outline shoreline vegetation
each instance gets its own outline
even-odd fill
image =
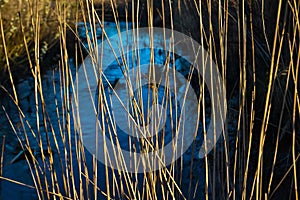
[[[65,32],[66,36],[66,44],[71,55],[70,57],[74,57],[75,36],[72,32],[75,28],[75,23],[82,20],[80,13],[78,2],[73,0],[69,1],[54,1],[50,0],[36,1],[21,1],[8,0],[0,2],[0,13],[3,30],[0,35],[0,78],[1,76],[0,82],[3,83],[9,79],[8,73],[8,65],[10,67],[13,77],[17,79],[28,76],[30,63],[31,62],[37,63],[37,59],[42,70],[43,70],[54,64],[59,60],[60,42],[60,37],[62,37],[62,32]]]
[[[245,1],[229,0],[216,1],[158,0],[123,1],[111,0],[95,0],[93,5],[87,0],[52,1],[48,0],[39,1],[33,0],[2,0],[0,6],[0,85],[6,88],[13,88],[16,83],[27,76],[32,76],[40,81],[43,73],[57,63],[67,69],[68,58],[77,58],[76,63],[81,63],[87,54],[91,53],[91,49],[84,49],[76,33],[76,22],[90,23],[93,27],[101,21],[109,21],[116,22],[120,21],[131,22],[136,27],[156,26],[173,29],[190,36],[201,44],[211,55],[217,65],[226,85],[228,100],[237,94],[239,101],[239,106],[232,108],[237,114],[237,130],[231,141],[225,130],[224,135],[225,151],[219,156],[220,160],[205,158],[206,177],[208,183],[209,176],[214,178],[219,175],[224,185],[221,193],[225,198],[247,199],[251,197],[259,199],[265,198],[270,199],[276,195],[285,197],[284,192],[289,190],[291,198],[298,198],[299,182],[300,128],[299,65],[300,61],[299,54],[300,23],[299,18],[299,0],[249,0]],[[215,170],[216,166],[223,170],[223,174],[208,174],[208,170]],[[0,88],[0,98],[8,95]],[[147,174],[146,178],[150,179],[151,184],[153,174]],[[95,37],[91,37],[91,43],[95,41]],[[12,97],[18,99],[16,93]],[[209,191],[205,191],[207,198]],[[215,162],[220,162],[218,167]]]
[[[9,80],[8,64],[9,65],[12,75],[16,80],[24,78],[30,74],[30,62],[34,63],[38,60],[41,71],[45,71],[58,62],[60,58],[60,40],[62,36],[62,31],[65,37],[68,52],[70,58],[75,58],[75,49],[78,39],[76,36],[76,23],[88,20],[88,14],[81,14],[92,11],[87,9],[87,5],[101,16],[103,8],[106,21],[114,21],[112,8],[109,2],[105,0],[103,4],[98,0],[94,1],[93,9],[90,3],[86,2],[73,0],[69,1],[54,1],[50,0],[36,1],[22,1],[6,0],[0,2],[0,18],[3,28],[0,35],[0,83],[3,84]],[[120,1],[117,10],[125,10],[125,3]],[[121,20],[125,20],[124,12],[118,16]],[[86,15],[84,20],[83,15]]]

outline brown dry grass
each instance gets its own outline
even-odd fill
[[[300,49],[299,40],[300,31],[299,10],[299,2],[295,0],[287,1],[279,0],[275,2],[270,0],[240,2],[234,1],[195,1],[176,0],[172,1],[163,1],[162,7],[153,10],[153,6],[158,2],[148,1],[140,1],[144,8],[143,13],[133,12],[127,15],[115,9],[116,1],[106,1],[111,8],[113,17],[117,22],[119,14],[126,17],[122,20],[132,21],[136,28],[141,25],[158,25],[175,29],[191,35],[201,43],[213,56],[225,81],[229,92],[228,98],[237,93],[239,97],[239,106],[230,109],[237,111],[237,120],[236,131],[230,132],[225,128],[223,135],[224,150],[220,153],[215,150],[204,158],[205,176],[205,198],[222,199],[274,199],[282,197],[298,199],[299,185],[299,126],[300,105],[299,94],[299,53]],[[50,163],[51,181],[40,175],[39,169],[46,166],[46,159],[43,155],[42,164],[36,161],[30,164],[29,160],[35,160],[33,153],[26,157],[35,185],[30,187],[34,187],[39,199],[48,199],[55,196],[61,199],[84,199],[82,181],[78,192],[75,187],[73,162],[83,166],[80,170],[80,180],[85,179],[88,185],[93,188],[96,198],[99,191],[109,199],[119,195],[126,199],[157,199],[155,187],[161,187],[164,195],[164,199],[174,199],[178,198],[187,199],[192,197],[182,193],[182,188],[188,186],[179,184],[175,176],[175,164],[168,169],[163,169],[157,173],[153,172],[145,173],[143,182],[145,187],[139,191],[130,173],[117,169],[112,173],[112,177],[121,177],[122,184],[115,179],[111,182],[108,177],[108,171],[106,167],[106,189],[98,188],[97,183],[97,165],[95,161],[92,166],[85,164],[83,147],[79,140],[76,149],[76,160],[70,159],[68,163],[64,163],[66,170],[61,177],[57,174],[53,165],[52,149],[47,149],[50,156]],[[69,74],[68,55],[66,35],[69,25],[67,13],[69,4],[55,4],[54,20],[57,24],[58,30],[55,34],[60,40],[61,50],[61,56],[60,63],[63,75],[63,81],[61,86],[65,93],[63,111],[67,127],[64,133],[69,140],[64,141],[66,146],[71,144],[71,119],[70,108],[77,105],[70,105],[69,98],[69,86],[75,84]],[[35,45],[32,50],[34,57],[28,55],[32,75],[36,81],[35,88],[36,99],[40,98],[42,103],[43,116],[39,116],[46,122],[46,113],[43,103],[44,95],[41,84],[41,67],[39,63],[40,47],[40,38],[46,37],[42,32],[42,24],[33,19],[30,23],[31,30],[24,31],[31,34],[32,41]],[[11,70],[9,66],[18,56],[12,57],[19,48],[30,47],[30,42],[25,39],[25,43],[20,42],[21,47],[13,43],[2,43],[10,81],[14,91],[11,97],[18,106],[18,97],[15,91]],[[88,1],[80,0],[77,15],[88,16],[83,18],[84,22],[88,22],[94,26],[105,19],[105,11],[99,17]],[[10,40],[9,28],[2,25],[1,35],[4,42]],[[64,184],[62,192],[54,183],[58,183],[57,179],[63,179]],[[65,154],[68,158],[72,158],[72,152],[67,148],[60,154]],[[45,13],[35,12],[35,19],[43,19]],[[31,152],[29,141],[25,141],[23,148]],[[93,168],[92,180],[89,179],[88,166]],[[22,184],[4,177],[0,173],[0,178],[4,180]],[[60,134],[54,134],[59,130],[49,130],[60,139]],[[20,121],[23,122],[24,115],[20,109]],[[97,38],[90,38],[90,47]],[[1,11],[1,25],[5,18]],[[20,51],[26,55],[30,50]],[[208,187],[213,188],[210,196]],[[100,2],[99,6],[104,8],[104,3]],[[129,192],[122,196],[124,189]],[[155,13],[153,20],[150,13]],[[113,131],[109,134],[118,134]],[[91,47],[88,52],[93,52]],[[86,5],[90,5],[88,11]],[[60,131],[66,127],[61,127]]]

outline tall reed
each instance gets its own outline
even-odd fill
[[[98,1],[78,0],[72,9],[72,13],[75,23],[70,22],[68,2],[55,1],[53,21],[57,22],[55,35],[59,38],[59,60],[57,66],[60,75],[59,86],[53,79],[53,103],[55,107],[56,119],[50,119],[49,106],[45,102],[48,94],[43,89],[43,79],[41,59],[43,25],[41,21],[42,16],[38,11],[31,14],[32,43],[27,42],[26,32],[22,31],[23,48],[30,74],[34,79],[35,125],[31,122],[21,108],[14,74],[8,35],[3,25],[4,10],[0,12],[1,41],[9,85],[1,86],[1,90],[13,101],[18,110],[19,123],[15,123],[16,119],[12,119],[8,110],[2,106],[13,131],[22,148],[33,184],[29,185],[3,176],[5,168],[5,143],[8,139],[2,139],[0,166],[0,179],[30,188],[34,188],[38,199],[195,199],[199,198],[212,199],[275,199],[280,198],[299,199],[299,177],[300,135],[299,66],[299,37],[300,33],[299,12],[299,2],[295,0],[288,1],[278,0],[274,2],[269,0],[249,1],[190,1],[182,0],[164,1],[142,0],[120,1]],[[133,28],[158,26],[182,32],[198,41],[207,51],[216,64],[223,78],[227,91],[228,113],[221,137],[212,152],[199,159],[195,153],[197,148],[196,138],[190,148],[190,152],[168,166],[155,171],[146,171],[151,162],[151,158],[136,162],[135,149],[131,149],[133,156],[132,167],[145,166],[145,172],[140,173],[127,171],[122,151],[122,144],[118,144],[117,124],[114,120],[114,113],[110,116],[111,101],[105,93],[105,89],[112,90],[113,84],[108,82],[108,89],[104,86],[106,79],[101,70],[104,58],[101,53],[107,46],[99,46],[99,41],[110,40],[106,33],[104,23],[109,20],[115,23],[120,38],[121,31],[120,26],[121,21],[126,21],[127,29]],[[98,95],[92,107],[97,117],[96,135],[100,137],[106,135],[117,144],[113,155],[107,153],[107,140],[103,142],[105,163],[98,162],[96,155],[88,155],[82,139],[84,133],[81,124],[86,122],[78,114],[79,105],[78,98],[78,76],[71,67],[73,61],[77,72],[80,67],[92,67],[83,65],[86,52],[93,61],[96,77],[100,77],[97,87]],[[200,88],[197,114],[205,127],[206,114],[204,84],[201,79],[193,78],[192,70],[188,75],[190,84],[196,84]],[[137,98],[130,102],[130,112],[146,124],[142,107],[151,105],[142,105],[142,93],[138,93]],[[144,151],[150,151],[160,146],[155,141],[147,138],[138,142],[137,148],[142,146]],[[67,36],[71,31],[80,45],[74,43],[74,55],[71,59]],[[78,22],[82,22],[87,31],[83,42],[78,32]],[[166,89],[163,97],[170,101],[170,107],[175,106],[174,116],[180,115],[177,107],[172,104],[171,96]],[[119,64],[124,75],[129,72],[130,67],[125,58],[121,58],[124,65]],[[118,160],[117,167],[112,169],[108,166],[113,159]],[[34,11],[38,1],[28,1]],[[98,26],[102,27],[101,38],[97,33]],[[20,15],[20,29],[25,28]],[[128,79],[126,85],[136,81]],[[33,148],[33,143],[38,145],[38,150]],[[206,135],[204,130],[203,137],[206,144]],[[106,131],[97,129],[106,126]],[[119,49],[123,54],[127,49]],[[129,137],[128,142],[135,144]],[[138,78],[140,72],[135,71]],[[95,99],[92,94],[88,98]],[[35,153],[40,151],[40,157]],[[167,155],[161,155],[160,160]],[[174,150],[178,144],[174,143]]]

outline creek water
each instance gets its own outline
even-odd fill
[[[79,168],[84,166],[76,164],[76,132],[73,119],[67,120],[68,117],[65,111],[67,101],[64,99],[66,90],[60,88],[63,83],[62,69],[58,66],[53,66],[53,69],[46,72],[42,78],[42,91],[45,108],[44,112],[41,106],[41,98],[36,99],[35,83],[33,77],[27,77],[16,83],[16,90],[18,95],[19,105],[25,117],[20,119],[20,111],[12,100],[8,95],[1,99],[0,120],[0,137],[1,145],[5,140],[4,157],[2,175],[4,177],[18,182],[12,182],[8,180],[0,180],[0,199],[38,199],[37,193],[34,187],[34,182],[32,176],[34,169],[31,161],[28,164],[24,156],[18,156],[22,150],[22,144],[26,145],[25,131],[29,142],[39,163],[43,164],[39,145],[42,144],[46,158],[46,166],[42,166],[39,173],[43,182],[44,177],[49,180],[50,187],[53,182],[50,180],[51,172],[47,167],[51,161],[47,152],[49,145],[53,151],[53,160],[57,175],[61,191],[65,190],[63,180],[61,174],[70,176],[69,169],[65,167],[64,163],[73,159],[73,174],[75,182],[73,186],[79,191],[81,175],[78,173]],[[201,121],[199,124],[199,130],[194,142],[186,151],[178,161],[177,178],[178,184],[182,189],[183,194],[191,199],[204,199],[205,195],[205,169],[204,160],[197,157],[203,138]],[[116,61],[110,65],[106,72],[107,78],[104,82],[105,92],[109,93],[109,84],[114,85],[123,75]],[[98,186],[102,191],[106,191],[105,174],[105,166],[100,162],[98,162]],[[174,58],[179,71],[184,75],[187,75],[189,71],[183,69],[189,64],[184,60],[179,57]],[[91,154],[85,148],[87,166],[91,180],[93,178],[93,159]],[[115,23],[104,23],[106,30],[106,35],[111,36],[118,33]],[[118,128],[119,138],[122,148],[128,148],[128,136],[122,134],[121,128]],[[87,42],[86,28],[83,24],[79,23],[79,35],[88,48]],[[149,62],[150,49],[146,49],[141,52],[141,57],[144,62]],[[156,60],[163,62],[167,59],[162,52],[155,52],[154,56]],[[169,143],[172,138],[171,126],[167,124],[165,138]],[[159,103],[163,105],[164,88],[158,88]],[[73,59],[69,59],[70,67],[74,73],[76,69]],[[210,105],[208,104],[206,109],[208,113],[205,117],[209,125],[209,119]],[[120,23],[120,28],[122,32],[129,25],[125,23]],[[100,27],[95,31],[101,40],[102,31]],[[67,139],[69,131],[71,134],[70,143],[64,143],[64,139]],[[97,199],[107,199],[100,191]],[[143,95],[148,96],[147,88],[145,86]],[[229,124],[229,128],[234,133],[234,126]],[[91,198],[94,188],[90,185]],[[235,99],[230,102],[234,104],[238,101]],[[61,134],[60,137],[54,137],[55,134]],[[65,187],[71,190],[72,185]],[[223,143],[221,137],[218,143]],[[211,195],[211,189],[209,186],[209,195]],[[175,109],[173,106],[168,112]],[[170,120],[165,123],[171,124]],[[47,116],[44,120],[42,116]],[[41,184],[45,187],[45,182]],[[118,199],[120,197],[116,196],[114,198]],[[197,88],[194,89],[197,94]],[[69,93],[72,94],[72,88]],[[70,112],[72,117],[72,109]],[[61,138],[56,140],[53,138]],[[67,157],[72,154],[72,157]]]

